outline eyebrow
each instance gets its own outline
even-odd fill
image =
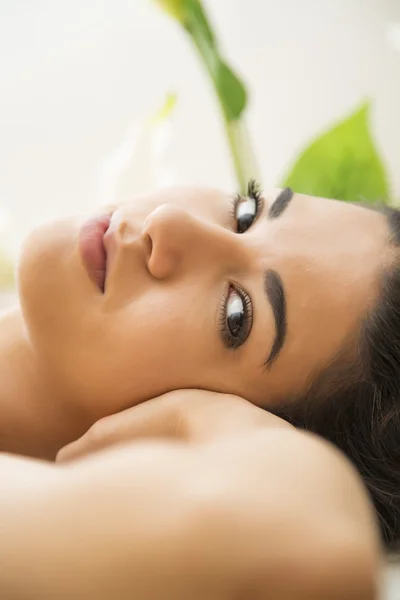
[[[286,186],[279,194],[269,209],[267,217],[269,219],[276,219],[281,216],[288,206],[294,195],[294,193],[292,189]]]
[[[264,289],[265,295],[272,309],[275,322],[275,338],[269,354],[263,365],[270,368],[279,355],[285,341],[287,329],[287,317],[286,300],[282,281],[278,273],[272,269],[268,269],[264,275]],[[276,219],[282,215],[290,203],[294,195],[293,190],[287,186],[279,194],[269,209],[267,216],[268,219]]]
[[[264,290],[267,300],[271,306],[275,322],[275,338],[270,353],[263,365],[269,368],[276,359],[282,348],[285,340],[287,328],[287,320],[286,301],[282,281],[278,273],[272,269],[268,269],[264,275]]]

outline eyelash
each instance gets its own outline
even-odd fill
[[[245,342],[251,330],[252,324],[252,302],[250,297],[238,284],[230,284],[220,306],[219,312],[220,314],[220,329],[225,346],[229,349],[236,349]],[[232,217],[237,223],[237,227],[239,230],[237,212],[239,204],[249,198],[254,200],[255,206],[254,216],[253,220],[247,229],[252,226],[254,222],[257,218],[262,208],[261,188],[255,180],[251,179],[248,183],[247,193],[246,197],[238,193],[232,200],[232,208],[231,213]],[[227,307],[231,292],[232,289],[239,297],[243,306],[243,324],[240,329],[239,336],[233,336],[229,328],[228,323]],[[237,233],[243,233],[238,230]]]
[[[223,341],[228,349],[234,350],[241,346],[246,340],[251,330],[252,324],[252,303],[249,295],[237,284],[230,283],[227,291],[224,295],[222,302],[219,308],[219,323]],[[236,337],[232,336],[227,323],[227,306],[230,294],[232,288],[240,298],[243,304],[244,321],[240,335]]]
[[[262,192],[260,186],[255,179],[250,179],[248,183],[247,194],[243,195],[239,193],[234,196],[231,201],[232,204],[231,213],[232,218],[236,221],[237,219],[237,210],[240,203],[246,200],[246,198],[251,198],[255,203],[255,214],[253,223],[257,218],[261,210],[262,206],[262,198],[261,196]]]

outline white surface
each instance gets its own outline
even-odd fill
[[[31,225],[51,217],[92,207],[97,201],[97,176],[99,165],[124,136],[137,117],[158,106],[166,91],[176,89],[181,97],[170,160],[180,181],[193,183],[206,182],[232,189],[234,185],[219,117],[208,81],[191,47],[178,27],[147,0],[0,0],[0,210],[7,209],[14,224],[13,244],[17,246]],[[248,118],[266,186],[277,183],[290,160],[310,135],[351,110],[366,96],[374,99],[373,125],[380,148],[388,161],[396,192],[400,195],[400,54],[391,43],[393,24],[400,22],[400,3],[395,0],[234,0],[205,0],[227,55],[247,81],[252,94]]]
[[[386,571],[386,575],[384,579],[383,588],[381,598],[381,600],[400,600],[400,563],[398,559],[396,564],[390,564]]]

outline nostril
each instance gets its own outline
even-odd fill
[[[144,233],[143,236],[143,240],[145,249],[146,261],[148,262],[150,259],[152,255],[153,249],[153,241],[151,237],[148,233]]]
[[[142,229],[143,248],[145,249],[147,258],[147,267],[150,274],[156,279],[165,279],[173,275],[181,260],[185,244],[188,236],[186,218],[185,212],[169,205],[161,205],[145,218]]]

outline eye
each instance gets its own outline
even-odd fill
[[[257,217],[260,211],[261,197],[260,189],[255,181],[251,180],[248,185],[247,196],[237,195],[233,201],[233,216],[236,221],[237,233],[242,234],[246,232],[253,224]]]
[[[223,340],[226,346],[231,349],[235,349],[242,345],[248,337],[252,326],[252,307],[251,300],[247,293],[237,286],[230,285],[228,292],[223,301],[221,309],[221,332]]]

